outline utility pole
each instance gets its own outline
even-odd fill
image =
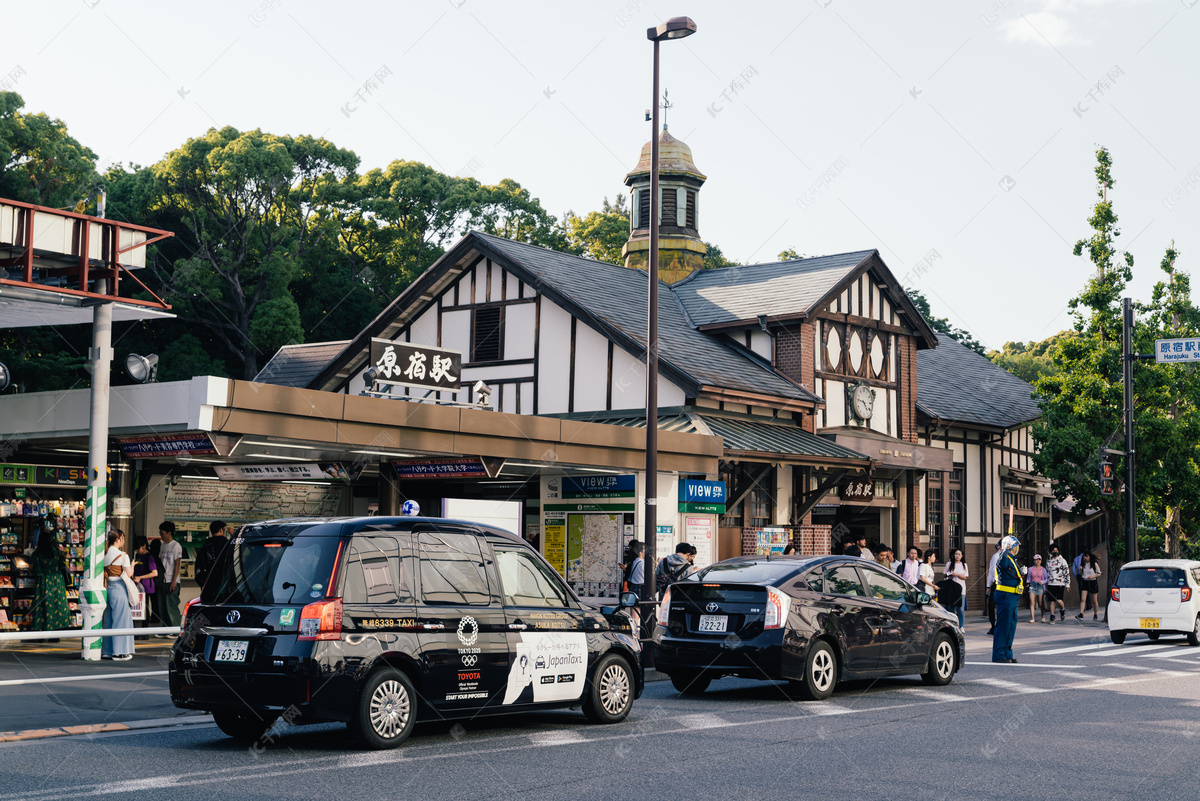
[[[1137,525],[1136,517],[1133,388],[1132,374],[1134,361],[1138,358],[1133,351],[1133,311],[1131,298],[1125,297],[1122,301],[1123,324],[1122,331],[1123,392],[1124,408],[1125,452],[1125,523],[1126,563],[1138,560]]]

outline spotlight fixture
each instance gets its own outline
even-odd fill
[[[156,377],[159,358],[157,354],[149,354],[147,357],[132,353],[126,357],[125,364],[126,371],[135,382],[142,384],[155,381]]]

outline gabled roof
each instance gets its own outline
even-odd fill
[[[946,424],[960,423],[1002,429],[1012,428],[1039,418],[1042,412],[1031,396],[1034,390],[1031,385],[945,334],[938,333],[938,348],[917,352],[917,407],[919,411]]]
[[[875,249],[803,259],[697,271],[673,287],[691,322],[703,331],[752,325],[765,316],[768,322],[804,319],[828,306],[845,285],[869,270],[898,313],[903,315],[908,326],[917,332],[917,348],[932,348],[936,346],[935,333],[918,311]]]
[[[391,335],[402,326],[397,320],[409,320],[449,282],[448,274],[476,256],[486,255],[634,355],[645,354],[648,276],[645,272],[472,231],[457,242],[337,355],[308,385],[315,389],[331,389],[338,375],[356,370],[364,358],[371,337]],[[659,357],[661,373],[693,396],[706,387],[773,396],[811,404],[823,403],[819,397],[714,336],[698,331],[688,322],[669,285],[660,281],[659,326]]]
[[[697,271],[674,287],[695,326],[703,326],[754,319],[763,313],[770,317],[789,316],[807,312],[875,251],[869,250],[806,259]]]
[[[283,346],[263,367],[255,377],[253,382],[293,387],[307,387],[312,380],[334,357],[343,350],[350,340],[335,341],[288,345]]]

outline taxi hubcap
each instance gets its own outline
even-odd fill
[[[372,695],[370,705],[370,717],[373,730],[381,737],[390,739],[399,735],[406,728],[410,714],[410,700],[406,689],[399,681],[389,680],[380,684]]]
[[[613,664],[603,672],[600,683],[600,699],[605,711],[611,714],[618,714],[625,706],[629,697],[629,678],[627,672],[618,665]]]
[[[813,685],[820,691],[824,691],[831,685],[833,674],[833,662],[832,657],[828,651],[823,650],[817,653],[813,661],[812,672]]]
[[[936,654],[936,666],[939,676],[944,677],[950,674],[953,663],[953,657],[952,650],[949,643],[943,642],[938,646]]]

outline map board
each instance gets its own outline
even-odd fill
[[[189,481],[185,479],[172,486],[167,484],[164,514],[167,520],[223,520],[231,524],[290,517],[331,516],[337,515],[343,487],[338,485],[284,484],[270,484],[248,481]]]

